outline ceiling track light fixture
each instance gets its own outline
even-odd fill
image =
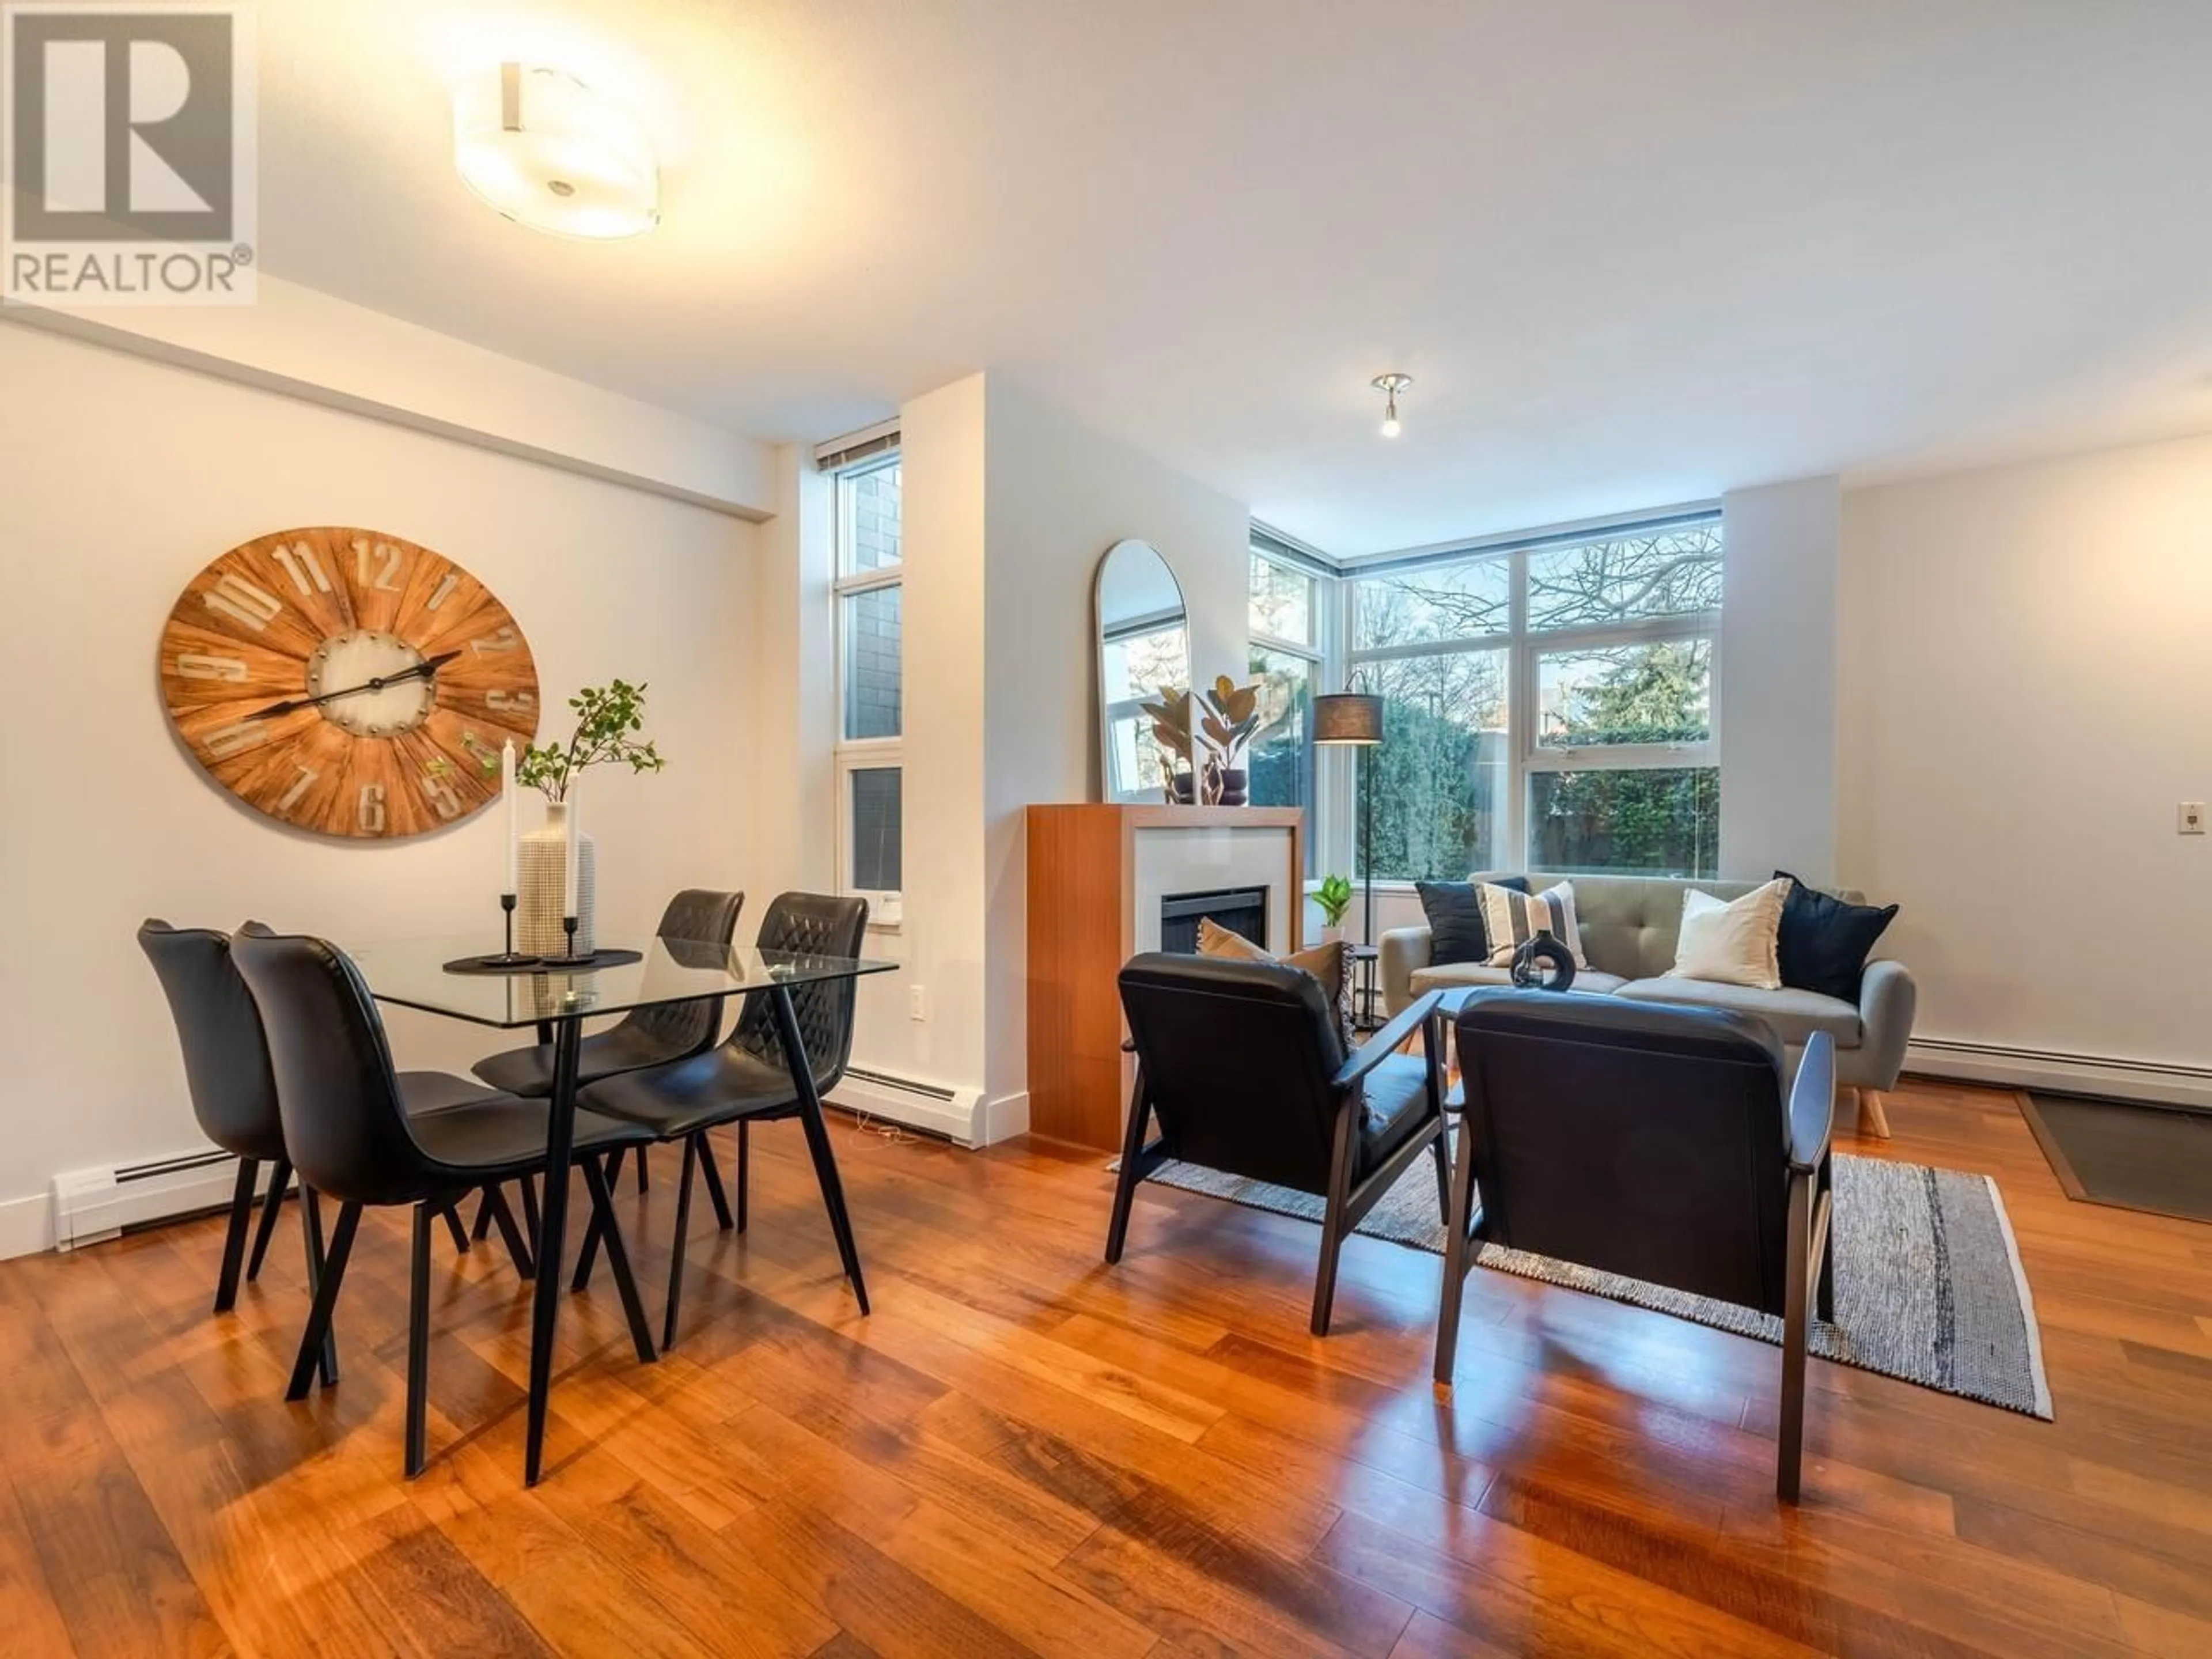
[[[628,112],[563,71],[509,61],[484,70],[459,84],[453,96],[455,166],[470,190],[505,217],[547,234],[587,240],[612,240],[642,234],[659,223],[658,163],[650,138]]]
[[[1402,373],[1392,372],[1376,376],[1370,384],[1386,396],[1386,411],[1380,428],[1382,435],[1387,438],[1397,438],[1401,429],[1396,401],[1398,393],[1413,385],[1412,376]]]

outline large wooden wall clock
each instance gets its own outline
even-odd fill
[[[189,583],[173,607],[161,638],[159,672],[167,714],[189,751],[216,782],[264,814],[302,829],[334,836],[390,839],[423,833],[460,820],[499,794],[501,748],[509,738],[526,744],[538,731],[538,688],[532,652],[514,617],[482,582],[438,553],[394,536],[356,527],[288,529],[237,546],[211,562]]]

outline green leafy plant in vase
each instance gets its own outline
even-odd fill
[[[577,785],[582,773],[595,766],[627,764],[634,774],[660,771],[665,764],[653,741],[643,737],[646,686],[615,679],[604,687],[586,687],[568,700],[576,722],[568,740],[528,745],[517,759],[516,784],[540,791],[547,801],[545,823],[519,838],[516,949],[527,955],[556,956],[568,948],[563,921],[569,911],[568,864],[570,836],[576,842],[575,949],[580,954],[595,949],[596,848],[592,838],[580,830]]]

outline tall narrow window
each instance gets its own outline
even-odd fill
[[[1272,558],[1255,546],[1250,554],[1248,624],[1249,672],[1261,684],[1260,726],[1249,747],[1250,799],[1254,805],[1303,807],[1308,811],[1310,829],[1316,804],[1316,777],[1311,722],[1312,700],[1322,660],[1320,587],[1313,575]],[[1305,838],[1310,875],[1319,854],[1317,835]]]
[[[836,757],[838,858],[843,890],[869,898],[872,921],[891,927],[900,922],[902,882],[902,716],[901,467],[896,452],[836,473],[834,523],[838,705]]]

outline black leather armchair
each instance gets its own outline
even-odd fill
[[[1121,1258],[1136,1185],[1167,1159],[1177,1159],[1323,1197],[1326,1206],[1310,1329],[1327,1334],[1342,1240],[1425,1150],[1435,1158],[1441,1207],[1448,1178],[1442,1076],[1434,1044],[1435,993],[1419,1000],[1347,1057],[1332,1008],[1311,974],[1283,964],[1155,952],[1133,957],[1119,975],[1120,992],[1138,1063],[1105,1256],[1110,1265]],[[1397,1052],[1418,1031],[1425,1040],[1421,1055]],[[1161,1133],[1146,1143],[1147,1119],[1157,1116]]]
[[[1466,1101],[1453,1183],[1435,1376],[1439,1386],[1450,1386],[1465,1277],[1484,1241],[1781,1316],[1784,1328],[1778,1492],[1794,1503],[1799,1492],[1809,1305],[1832,1316],[1832,1269],[1828,1235],[1835,1055],[1830,1037],[1814,1035],[1789,1087],[1783,1048],[1762,1021],[1721,1010],[1498,990],[1467,997],[1455,1029]]]

